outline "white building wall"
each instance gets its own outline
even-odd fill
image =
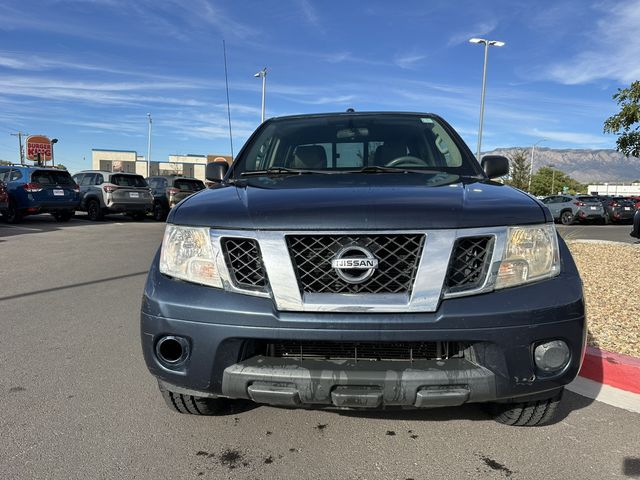
[[[587,192],[601,195],[624,196],[640,196],[640,183],[626,184],[619,184],[612,183],[606,184],[589,185]]]

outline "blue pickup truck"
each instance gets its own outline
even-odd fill
[[[18,223],[27,215],[50,213],[60,222],[67,222],[73,217],[75,210],[79,205],[80,199],[78,186],[67,171],[61,169],[22,165],[0,166],[0,179],[6,186],[8,197],[8,202],[1,213],[9,223]]]
[[[186,198],[170,212],[162,244],[152,263],[142,299],[141,335],[144,358],[168,406],[179,413],[213,415],[232,399],[246,399],[263,404],[320,408],[430,408],[483,402],[497,421],[524,427],[552,422],[565,385],[575,379],[582,361],[586,338],[585,311],[581,280],[568,248],[557,233],[549,210],[535,198],[493,180],[508,173],[508,160],[500,156],[485,156],[480,164],[453,128],[437,115],[417,113],[344,113],[276,117],[263,123],[249,139],[230,168],[220,162],[207,165],[207,179],[217,185]]]

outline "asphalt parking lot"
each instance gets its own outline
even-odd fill
[[[514,428],[493,423],[478,406],[424,411],[370,412],[345,412],[283,409],[239,404],[235,410],[218,417],[188,417],[167,410],[152,378],[147,372],[140,352],[138,313],[145,274],[162,237],[163,224],[148,221],[137,223],[122,217],[94,224],[78,218],[61,225],[44,216],[28,218],[19,226],[0,225],[0,325],[1,405],[0,477],[9,479],[166,478],[345,478],[349,479],[542,478],[622,478],[640,474],[640,416],[566,391],[558,424],[537,428]],[[564,236],[598,232],[611,240],[630,241],[629,226],[560,227]]]

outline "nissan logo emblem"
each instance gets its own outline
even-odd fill
[[[378,260],[368,249],[358,246],[348,246],[341,249],[332,260],[331,265],[341,279],[350,284],[360,284],[371,278],[378,266]]]

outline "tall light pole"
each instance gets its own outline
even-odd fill
[[[266,85],[267,67],[265,67],[254,75],[254,77],[258,77],[262,78],[262,92],[261,113],[261,123],[263,123],[265,119],[265,105]]]
[[[150,175],[150,171],[151,149],[151,140],[152,124],[152,120],[151,113],[147,113],[148,121],[148,142],[147,161],[146,176],[149,177]]]
[[[532,180],[533,170],[534,157],[535,147],[540,143],[547,140],[546,138],[542,138],[532,146],[531,152],[530,163],[530,173],[528,185],[528,190],[530,194],[531,188],[531,184]]]
[[[54,157],[54,145],[59,142],[57,138],[53,138],[52,140],[51,138],[51,156],[52,166],[55,166]]]
[[[548,165],[552,170],[552,180],[551,195],[555,195],[555,170],[555,166],[550,164]]]
[[[485,101],[486,83],[488,52],[489,46],[501,47],[505,45],[505,42],[494,40],[488,40],[480,38],[472,38],[468,42],[476,44],[484,44],[484,56],[483,77],[482,81],[481,104],[478,135],[477,150],[477,159],[480,160],[483,128],[484,105]]]

